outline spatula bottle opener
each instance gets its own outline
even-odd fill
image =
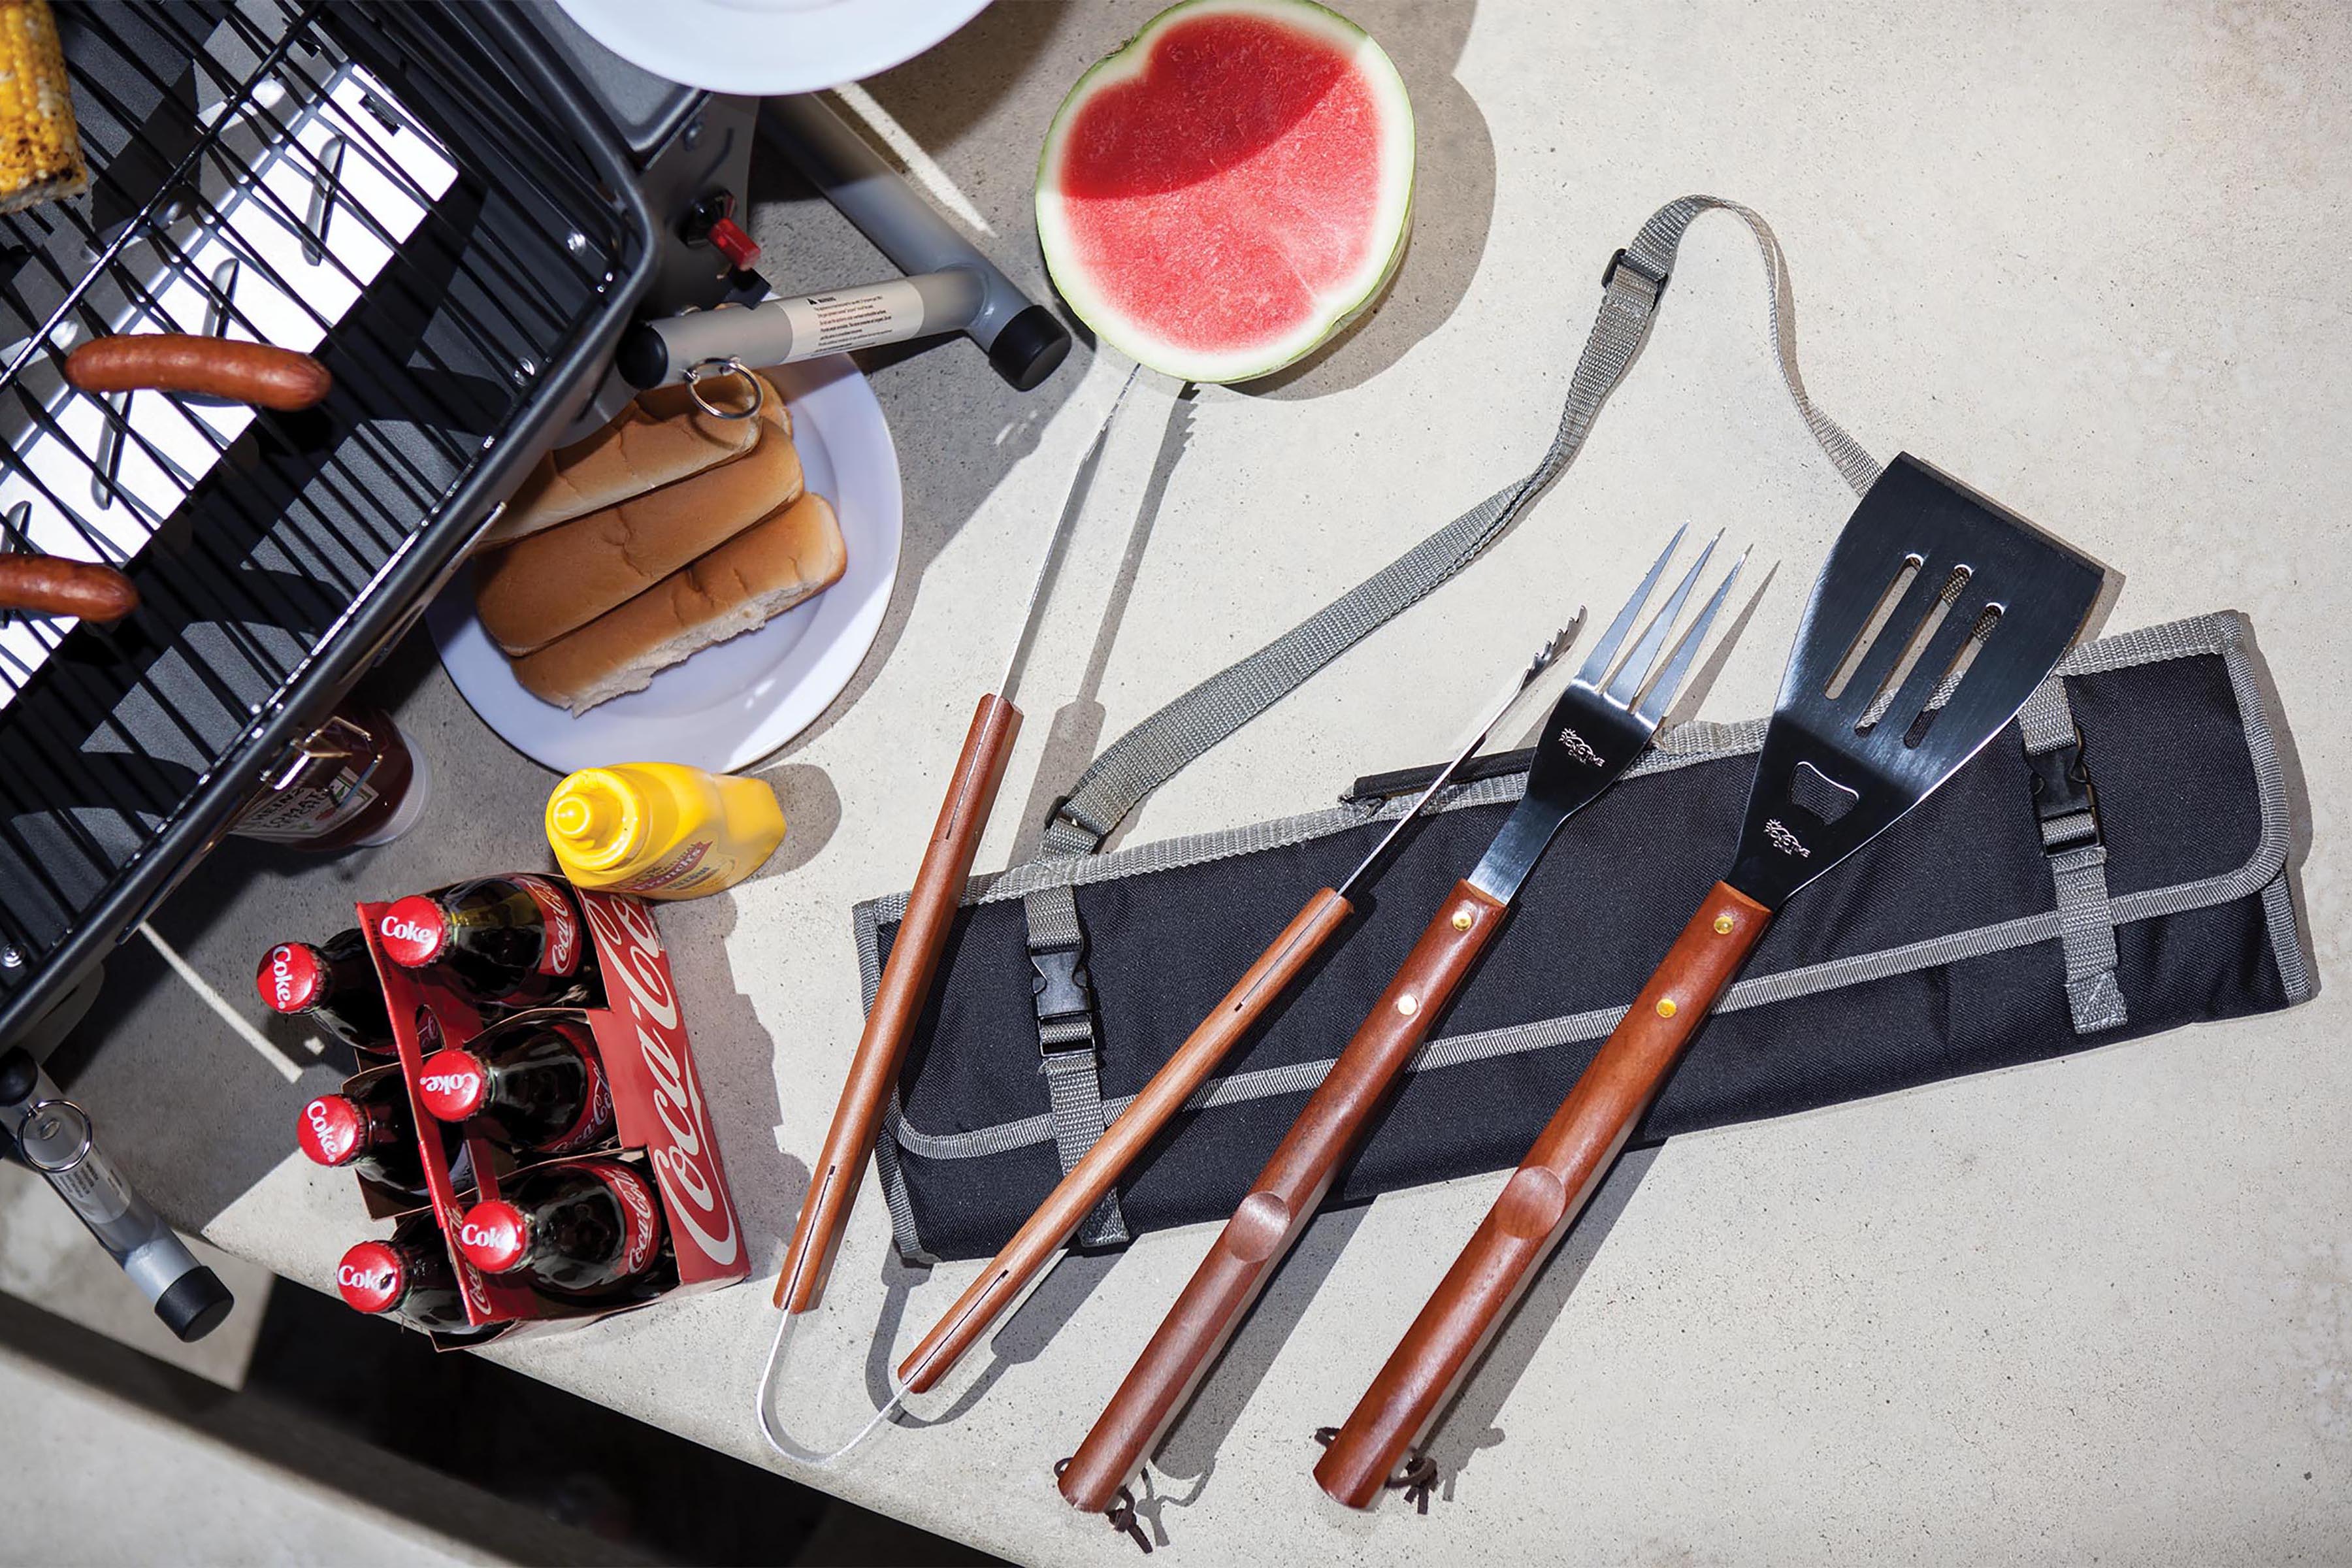
[[[1789,899],[1891,826],[1958,771],[2012,718],[2080,633],[2102,587],[2103,570],[2060,542],[1907,455],[1893,463],[1860,502],[1815,583],[1762,748],[1732,868],[1706,897],[1533,1147],[1314,1469],[1322,1489],[1349,1507],[1368,1508],[1446,1405],[1516,1301],[1598,1186],[1699,1024]]]
[[[1684,535],[1679,531],[1555,704],[1531,764],[1527,789],[1469,878],[1454,884],[1396,974],[1304,1108],[1084,1442],[1059,1470],[1058,1489],[1075,1508],[1108,1512],[1131,1477],[1165,1434],[1279,1263],[1312,1218],[1339,1169],[1354,1152],[1431,1026],[1498,930],[1511,900],[1567,818],[1598,796],[1643,753],[1738,573],[1736,565],[1676,642],[1666,642],[1715,546],[1709,542],[1622,659],[1618,656]]]

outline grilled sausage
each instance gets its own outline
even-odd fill
[[[178,333],[135,333],[92,339],[72,351],[66,363],[67,381],[81,391],[100,395],[150,389],[202,395],[284,411],[305,409],[325,399],[332,386],[331,374],[311,356],[265,344]]]
[[[47,555],[0,553],[0,611],[23,610],[47,616],[72,616],[95,622],[112,622],[131,614],[139,605],[138,590],[126,575],[111,566]]]

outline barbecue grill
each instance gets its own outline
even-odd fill
[[[650,220],[640,158],[519,7],[420,3],[378,5],[239,2],[58,5],[92,190],[0,219],[0,545],[115,563],[138,584],[142,608],[110,627],[26,618],[0,622],[0,1042],[24,1032],[169,891],[377,654],[401,634],[491,518],[497,502],[593,392],[629,310],[675,249]],[[90,335],[141,330],[212,332],[310,352],[333,371],[335,392],[320,408],[289,416],[147,392],[100,399],[65,387],[62,360]]]

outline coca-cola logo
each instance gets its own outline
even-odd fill
[[[302,1136],[306,1152],[317,1163],[331,1166],[341,1163],[354,1148],[360,1130],[359,1121],[349,1101],[339,1096],[322,1096],[310,1101],[304,1109]]]
[[[514,879],[541,908],[545,936],[538,969],[543,973],[559,976],[572,974],[580,959],[581,931],[572,913],[571,902],[562,890],[540,878],[523,874]]]
[[[457,1240],[465,1256],[479,1267],[495,1273],[511,1269],[520,1262],[525,1253],[524,1220],[520,1212],[506,1202],[496,1200],[476,1205],[465,1214],[456,1228]]]
[[[404,1284],[404,1271],[400,1255],[392,1247],[381,1242],[362,1242],[351,1248],[341,1260],[336,1278],[341,1295],[354,1307],[362,1311],[376,1312],[390,1310],[398,1300]]]
[[[625,1273],[635,1274],[649,1265],[659,1241],[659,1217],[647,1187],[624,1166],[598,1173],[618,1199],[625,1212],[625,1243],[621,1267]]]
[[[394,902],[378,921],[377,931],[388,954],[400,965],[414,967],[428,963],[437,956],[446,936],[442,912],[430,898],[415,894]]]
[[[603,946],[608,995],[635,1017],[637,1043],[651,1080],[653,1109],[667,1142],[647,1142],[647,1160],[667,1197],[673,1227],[689,1236],[713,1265],[723,1268],[737,1261],[741,1243],[718,1162],[713,1135],[698,1087],[685,1057],[677,1001],[668,982],[658,932],[648,911],[634,900],[583,892],[582,905]]]
[[[472,1116],[479,1108],[486,1090],[485,1073],[479,1062],[465,1050],[441,1052],[425,1061],[418,1069],[416,1082],[420,1099],[428,1113],[443,1121],[462,1121]]]
[[[306,943],[291,942],[278,944],[267,953],[256,974],[257,993],[268,1006],[279,1014],[292,1014],[310,1008],[318,1000],[321,977],[320,958]]]
[[[421,1079],[421,1085],[429,1094],[468,1094],[478,1081],[478,1076],[470,1072],[441,1072],[425,1074]]]

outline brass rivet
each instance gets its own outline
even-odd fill
[[[1399,998],[1396,1004],[1397,1010],[1402,1016],[1410,1016],[1416,1013],[1419,1005],[1417,998],[1409,993]]]
[[[1676,1013],[1676,1004],[1671,997],[1660,998],[1656,1005],[1657,1015],[1663,1018],[1672,1018]]]
[[[1457,910],[1452,918],[1452,924],[1454,930],[1464,931],[1470,930],[1474,922],[1474,917],[1467,909]]]
[[[1729,934],[1734,931],[1736,923],[1732,916],[1728,914],[1719,914],[1713,922],[1713,929],[1718,934]]]

